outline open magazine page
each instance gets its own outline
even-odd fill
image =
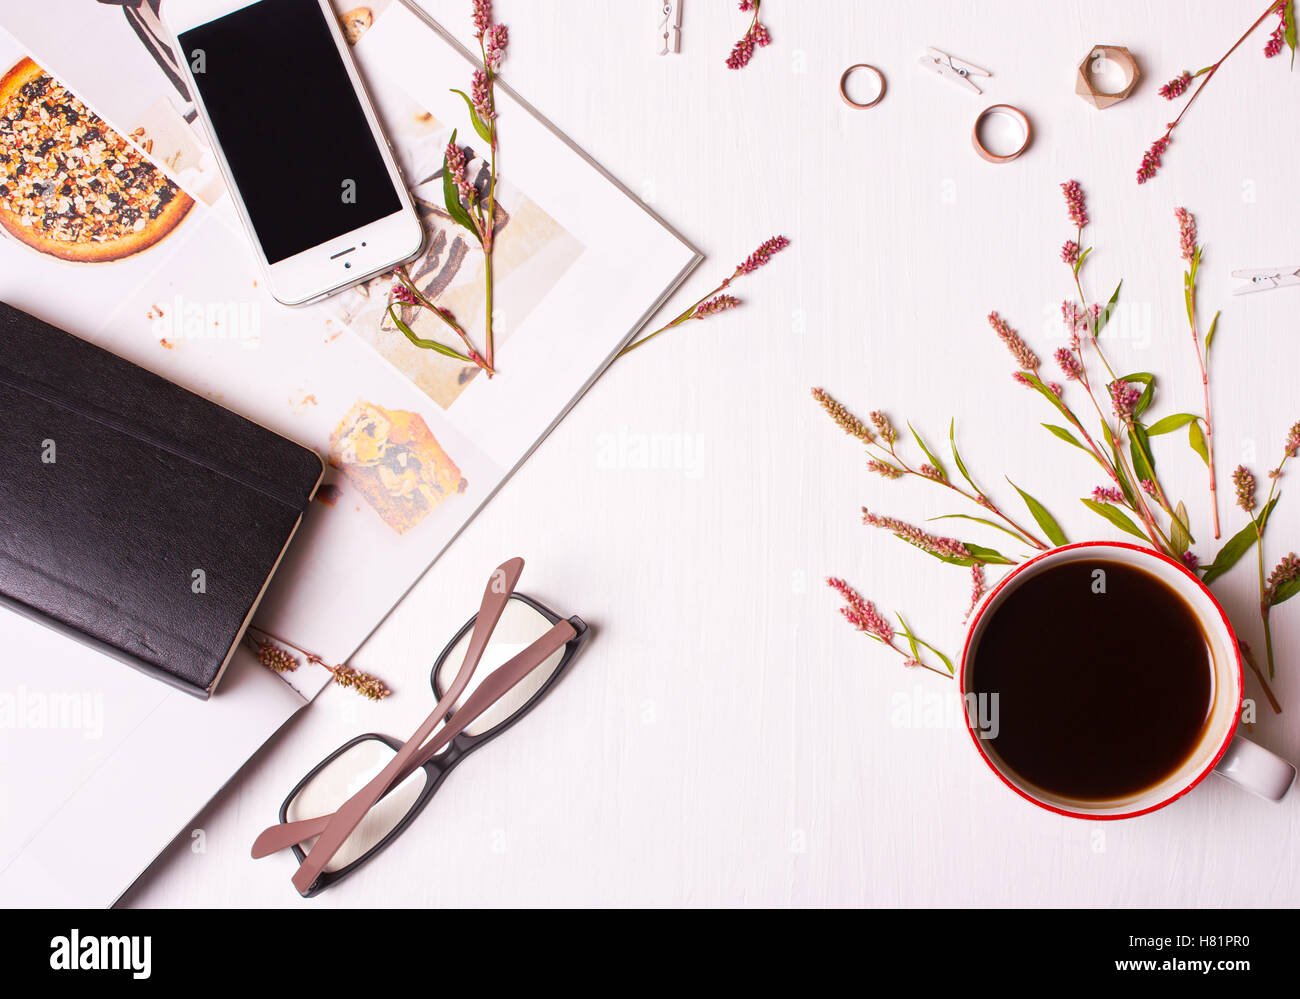
[[[328,456],[327,477],[255,618],[255,626],[337,662],[343,662],[567,409],[624,342],[700,258],[694,250],[505,91],[498,98],[503,134],[500,204],[506,218],[496,249],[497,377],[489,380],[476,368],[412,346],[386,318],[392,280],[378,278],[314,307],[286,309],[267,293],[186,95],[167,72],[168,49],[127,19],[150,10],[55,0],[5,11],[3,23],[17,41],[0,41],[0,73],[28,61],[101,120],[98,125],[189,202],[170,229],[119,259],[76,261],[28,236],[43,225],[7,228],[0,246],[0,296]],[[454,127],[472,137],[463,103],[448,88],[462,85],[471,68],[462,53],[400,3],[376,2],[344,26],[428,229],[427,246],[409,272],[425,294],[464,317],[472,338],[482,331],[482,254],[449,224],[441,196],[442,151]],[[422,337],[442,335],[412,310],[404,317]],[[267,100],[283,100],[293,81],[268,80]],[[18,88],[0,113],[12,113],[28,100]],[[82,142],[86,136],[63,132],[55,143]]]

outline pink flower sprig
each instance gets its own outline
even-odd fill
[[[1275,672],[1268,616],[1270,609],[1300,592],[1300,557],[1290,553],[1269,572],[1263,568],[1263,529],[1278,499],[1277,488],[1287,462],[1300,456],[1300,421],[1287,430],[1279,463],[1268,472],[1269,494],[1260,504],[1254,474],[1242,467],[1234,477],[1234,487],[1250,521],[1204,565],[1194,552],[1190,519],[1184,503],[1171,504],[1156,469],[1151,440],[1185,427],[1192,450],[1205,460],[1208,414],[1174,413],[1146,426],[1145,412],[1155,399],[1155,376],[1148,372],[1118,375],[1104,353],[1102,334],[1120,294],[1117,286],[1105,308],[1087,300],[1076,269],[1073,279],[1079,302],[1065,300],[1061,310],[1067,343],[1052,354],[1070,389],[1043,381],[1033,349],[1000,313],[989,314],[993,332],[1017,364],[1013,377],[1047,400],[1057,420],[1042,425],[1056,437],[1089,455],[1103,471],[1106,479],[1081,501],[1110,525],[1147,542],[1151,548],[1179,561],[1208,586],[1229,570],[1254,546],[1258,553],[1261,614],[1268,651],[1268,669],[1256,662],[1245,641],[1238,644],[1270,705],[1282,710],[1268,683]],[[950,480],[937,453],[907,424],[926,460],[913,462],[897,442],[900,435],[880,411],[861,421],[822,389],[813,389],[814,398],[838,426],[866,449],[869,469],[890,480],[910,475],[956,491],[990,512],[978,517],[956,514],[1008,533],[1034,547],[1048,547],[1007,517],[975,483],[954,445],[951,458],[970,491]],[[972,568],[972,606],[982,598],[986,566],[1014,562],[964,540],[934,534],[907,520],[864,511],[865,523],[889,531],[935,558]],[[1182,209],[1176,214],[1180,254],[1193,270],[1203,256],[1194,216]],[[1041,503],[1020,492],[1038,525],[1054,544],[1066,544],[1063,532]],[[1088,217],[1081,187],[1066,184],[1067,216],[1080,235]],[[1086,420],[1076,412],[1073,398],[1081,389],[1090,409]],[[1183,283],[1195,324],[1193,282]],[[1089,366],[1100,366],[1106,377],[1090,374]]]
[[[1288,25],[1288,11],[1294,16],[1294,11],[1291,4],[1282,3],[1278,6],[1277,13],[1279,20],[1273,31],[1270,35],[1263,50],[1265,58],[1273,58],[1280,54],[1286,40]]]
[[[1051,546],[1002,510],[994,500],[976,484],[955,445],[955,425],[950,424],[949,438],[953,461],[959,470],[965,485],[953,481],[936,454],[909,423],[916,443],[927,460],[917,463],[899,450],[900,434],[884,412],[875,409],[869,416],[870,426],[851,413],[847,408],[822,388],[814,388],[811,393],[815,401],[846,434],[863,444],[868,456],[867,469],[890,481],[911,475],[939,485],[981,508],[1002,522],[1000,528],[1036,550],[1046,550]],[[980,560],[987,557],[998,565],[1012,561],[990,549],[973,550],[966,546],[967,555],[954,557]],[[936,555],[940,549],[929,547],[925,549]]]
[[[463,363],[475,365],[491,377],[495,372],[488,360],[475,349],[467,332],[450,311],[432,301],[416,286],[405,264],[393,273],[399,281],[390,290],[390,300],[385,313],[395,327],[417,348],[430,350]],[[414,309],[427,310],[456,334],[464,346],[464,350],[458,350],[439,341],[419,336],[415,332],[407,318],[398,312],[400,306],[405,310]]]
[[[276,673],[295,672],[302,664],[294,653],[301,655],[307,664],[322,667],[331,674],[331,683],[349,689],[371,700],[380,701],[392,692],[379,678],[344,664],[331,665],[319,656],[297,645],[251,625],[243,640],[250,647],[261,664]]]
[[[862,512],[863,524],[886,530],[903,540],[931,554],[947,560],[956,560],[964,562],[973,561],[974,556],[966,544],[956,539],[936,535],[896,518],[878,515],[863,507]]]
[[[938,650],[912,633],[900,616],[899,620],[903,637],[908,643],[908,649],[900,648],[896,643],[897,633],[888,620],[880,613],[872,602],[865,599],[843,579],[831,577],[826,580],[827,585],[844,599],[844,606],[840,608],[840,613],[854,629],[885,645],[902,657],[904,666],[908,668],[924,668],[943,676],[952,677],[955,673],[950,659]],[[947,666],[946,671],[923,661],[921,648],[925,648],[938,657]]]
[[[1143,184],[1152,179],[1161,167],[1163,155],[1172,141],[1173,132],[1202,91],[1229,57],[1245,42],[1247,38],[1271,16],[1275,15],[1280,19],[1264,48],[1264,54],[1268,59],[1280,54],[1284,43],[1292,49],[1292,66],[1295,62],[1296,38],[1294,26],[1296,0],[1270,0],[1269,5],[1218,61],[1194,73],[1185,71],[1159,88],[1159,94],[1167,100],[1174,100],[1187,91],[1193,79],[1201,78],[1200,82],[1175,120],[1167,124],[1165,132],[1153,142],[1144,155],[1137,172],[1137,183]]]
[[[1203,451],[1203,459],[1208,468],[1213,533],[1216,540],[1221,536],[1211,403],[1209,352],[1217,327],[1219,312],[1215,314],[1204,337],[1203,345],[1199,326],[1197,278],[1203,250],[1198,244],[1198,235],[1195,217],[1183,207],[1177,207],[1174,211],[1179,233],[1179,247],[1181,259],[1188,265],[1184,275],[1184,296],[1192,343],[1197,359],[1202,382],[1203,415],[1189,424],[1189,443],[1199,452]]]
[[[1300,591],[1300,562],[1294,553],[1287,555],[1269,574],[1265,574],[1264,532],[1277,500],[1277,483],[1288,460],[1300,453],[1300,421],[1288,431],[1279,463],[1267,473],[1271,485],[1262,505],[1257,500],[1255,475],[1244,466],[1238,466],[1232,476],[1237,506],[1249,516],[1249,524],[1230,541],[1210,568],[1215,576],[1224,573],[1242,553],[1244,543],[1256,547],[1259,598],[1258,607],[1264,634],[1268,679],[1275,678],[1275,663],[1271,624],[1271,609]],[[1230,549],[1236,553],[1233,560],[1224,562],[1225,555]]]
[[[489,166],[485,193],[469,178],[466,152],[457,143],[457,130],[453,132],[444,153],[444,201],[450,218],[475,237],[484,255],[485,309],[484,348],[482,355],[473,347],[462,325],[456,321],[449,311],[436,306],[417,291],[409,296],[394,289],[394,299],[401,304],[426,306],[456,332],[467,348],[462,353],[431,339],[416,336],[390,306],[389,315],[411,343],[477,365],[490,378],[495,374],[494,283],[493,254],[498,223],[496,197],[499,178],[497,157],[499,120],[495,100],[494,84],[508,44],[508,31],[505,25],[493,23],[490,0],[473,0],[471,18],[480,47],[481,66],[472,73],[469,93],[453,89],[465,102],[475,131],[489,148]],[[406,291],[415,290],[403,268],[398,274]]]
[[[633,342],[621,350],[616,357],[621,357],[667,331],[695,319],[701,320],[739,306],[742,301],[731,294],[721,294],[738,278],[753,273],[769,263],[772,257],[790,245],[790,240],[781,234],[768,239],[735,268],[729,276],[665,325]]]
[[[1040,361],[1036,354],[1028,347],[1020,336],[997,312],[993,311],[987,317],[989,324],[1006,347],[1019,366],[1022,372],[1037,372],[1040,365]]]
[[[1187,89],[1193,78],[1191,72],[1183,71],[1180,75],[1167,82],[1159,88],[1158,93],[1160,97],[1171,101],[1182,95]]]
[[[1090,223],[1084,195],[1081,186],[1078,181],[1072,179],[1060,185],[1065,197],[1069,219],[1078,229],[1084,228]]]
[[[758,19],[761,0],[740,0],[739,7],[740,12],[753,12],[753,17],[745,34],[734,46],[726,61],[727,67],[734,70],[741,69],[751,61],[756,47],[765,47],[772,42],[768,30]]]

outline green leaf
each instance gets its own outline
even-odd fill
[[[1016,564],[1015,560],[1010,559],[993,549],[987,548],[967,542],[963,542],[971,557],[954,556],[937,553],[925,547],[923,543],[912,539],[902,534],[895,534],[896,537],[912,545],[922,551],[943,562],[954,565],[968,567],[978,563],[985,564],[997,564],[1012,565]]]
[[[928,446],[918,431],[908,422],[908,428],[912,433],[917,443],[926,456],[932,466],[936,469],[943,480],[947,482],[947,473],[945,468],[941,461]]]
[[[1217,325],[1221,312],[1216,312],[1205,338],[1204,345],[1204,349],[1208,359],[1208,352],[1217,329]]]
[[[982,495],[980,491],[969,474],[965,465],[960,455],[955,442],[955,420],[951,420],[949,437],[950,441],[950,447],[954,461],[960,473],[976,494]]]
[[[491,130],[478,114],[470,97],[462,91],[457,89],[452,89],[451,92],[460,95],[464,100],[470,115],[473,126],[477,134],[485,141],[492,145],[493,139]]]
[[[1125,513],[1112,505],[1084,497],[1081,502],[1086,506],[1118,528],[1127,533],[1146,541],[1146,536]]]
[[[1200,419],[1199,415],[1188,413],[1177,413],[1162,418],[1150,426],[1145,428],[1145,432],[1148,436],[1157,436],[1171,432]]]
[[[1130,427],[1130,454],[1135,474],[1140,481],[1147,480],[1155,483],[1154,461],[1150,448],[1146,430],[1138,421],[1134,420]]]
[[[1015,565],[1016,561],[1005,556],[993,549],[973,544],[968,542],[964,542],[966,548],[973,557],[973,561],[985,564]]]
[[[1025,378],[1036,391],[1045,398],[1068,420],[1072,421],[1072,415],[1060,398],[1033,372],[1023,372]]]
[[[1210,462],[1207,443],[1198,420],[1189,424],[1188,439],[1190,447],[1199,454],[1208,468]]]
[[[1193,262],[1192,269],[1184,274],[1184,287],[1185,307],[1188,320],[1190,326],[1194,326],[1194,310],[1195,290],[1194,275],[1195,265]]]
[[[944,664],[951,676],[955,674],[954,666],[948,656],[938,649],[918,637],[916,641],[938,657]]]
[[[1093,336],[1097,337],[1108,322],[1113,312],[1119,297],[1123,282],[1121,280],[1113,293],[1106,306],[1100,313],[1096,324],[1093,330]]]
[[[1054,545],[1061,546],[1068,543],[1066,536],[1056,521],[1043,505],[1039,501],[1016,485],[1013,481],[1008,478],[1008,482],[1017,490],[1036,522]]]
[[[1091,452],[1081,443],[1076,439],[1070,431],[1065,428],[1055,425],[1045,423],[1041,425],[1047,429],[1056,437],[1090,454]]]
[[[1120,376],[1120,380],[1133,384],[1140,384],[1145,386],[1134,407],[1134,416],[1141,416],[1152,403],[1155,387],[1155,379],[1152,374],[1145,372],[1136,372],[1131,374]]]
[[[1088,247],[1082,251],[1073,268],[1074,275],[1077,276],[1085,260],[1092,251],[1092,247]]]
[[[912,659],[919,660],[919,651],[917,645],[917,640],[908,627],[900,612],[896,614],[900,625],[900,629],[908,644]]]
[[[1184,504],[1180,500],[1171,517],[1170,534],[1170,542],[1178,552],[1187,552],[1193,541],[1188,525],[1188,515]]]
[[[976,559],[964,557],[946,555],[937,553],[927,548],[921,543],[902,534],[895,534],[894,536],[931,556],[939,561],[954,565],[968,567],[976,563]]]
[[[1107,437],[1109,432],[1104,420],[1102,426],[1103,436],[1107,438],[1108,445],[1113,461],[1113,468],[1118,479],[1118,483],[1122,493],[1131,508],[1138,508],[1138,501],[1136,493],[1137,485],[1129,482],[1127,471],[1121,462],[1115,442]]]
[[[1300,578],[1296,578],[1278,587],[1271,595],[1269,599],[1269,606],[1276,606],[1284,602],[1294,596],[1300,591]]]
[[[481,242],[478,230],[468,211],[461,203],[459,191],[452,179],[445,153],[443,167],[443,189],[445,206],[453,221],[469,231]],[[454,144],[456,140],[456,133],[454,130],[449,144]]]
[[[1286,25],[1284,37],[1292,53],[1292,61],[1291,68],[1294,69],[1297,46],[1296,4],[1294,0],[1287,0],[1287,4],[1285,9]]]
[[[1273,508],[1276,504],[1278,497],[1274,497],[1263,509],[1255,521],[1246,525],[1224,544],[1212,562],[1203,568],[1202,582],[1208,585],[1231,569],[1258,541],[1257,525],[1261,534]]]
[[[950,514],[926,519],[930,521],[948,519],[963,519],[979,523],[999,530],[1020,542],[1024,540],[1021,536],[1005,526],[988,519],[965,514]]]
[[[417,336],[408,324],[401,319],[390,304],[388,308],[388,314],[396,326],[414,346],[423,349],[428,349],[445,356],[459,360],[465,363],[473,363],[468,357],[436,341]]]

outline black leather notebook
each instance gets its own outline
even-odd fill
[[[59,629],[131,665],[205,698],[214,690],[321,478],[324,466],[318,454],[161,377],[0,302],[0,603]]]

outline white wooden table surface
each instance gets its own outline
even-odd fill
[[[1165,78],[1215,61],[1266,3],[868,3],[765,1],[773,42],[741,73],[722,64],[748,20],[731,2],[686,0],[682,54],[657,57],[653,2],[497,0],[497,16],[511,28],[508,81],[709,254],[683,298],[705,291],[769,234],[787,233],[795,245],[737,288],[745,308],[665,337],[614,366],[383,625],[355,659],[398,691],[380,706],[332,688],[274,740],[196,820],[206,852],[182,835],[126,898],[135,906],[422,905],[1294,905],[1300,902],[1300,794],[1273,806],[1213,778],[1175,806],[1134,821],[1097,826],[1040,812],[999,785],[953,720],[926,721],[927,699],[952,689],[941,677],[913,672],[839,621],[823,576],[840,573],[951,652],[959,650],[967,578],[858,523],[861,505],[913,519],[958,511],[922,484],[881,482],[808,397],[821,384],[862,413],[879,406],[940,438],[956,416],[966,461],[991,485],[1009,473],[1056,512],[1073,540],[1113,536],[1077,502],[1098,483],[1094,467],[1040,430],[1040,402],[1009,382],[1010,363],[983,318],[995,307],[1049,355],[1069,274],[1056,255],[1070,232],[1057,183],[1077,177],[1093,214],[1089,294],[1102,297],[1125,278],[1124,337],[1109,344],[1120,365],[1164,375],[1160,414],[1200,406],[1183,311],[1174,206],[1195,212],[1206,249],[1201,308],[1224,308],[1214,359],[1222,480],[1245,457],[1261,478],[1297,418],[1298,290],[1230,299],[1232,268],[1298,263],[1295,103],[1300,77],[1260,55],[1266,31],[1242,46],[1184,121],[1157,180],[1138,188],[1134,169],[1172,111],[1155,93]],[[372,729],[404,737],[430,709],[429,660],[473,609],[486,571],[516,552],[529,560],[522,588],[594,624],[597,635],[573,673],[526,722],[464,764],[402,840],[342,887],[304,904],[290,886],[291,857],[252,862],[247,850],[296,779],[343,740]],[[1300,759],[1300,606],[1276,612],[1281,718],[1262,708],[1255,736],[1274,751]],[[1132,100],[1100,113],[1073,94],[1074,68],[1095,43],[1128,45],[1147,74]],[[1033,147],[1016,163],[995,167],[975,158],[968,135],[977,110],[1002,100],[1023,106],[1035,124]],[[928,43],[994,70],[983,97],[966,93],[917,67]],[[1206,507],[1203,471],[1179,439],[1158,442],[1163,468],[1202,526]],[[888,96],[874,111],[850,112],[835,93],[842,68],[865,60],[888,75]],[[1300,545],[1300,492],[1288,481],[1271,530],[1270,560]],[[1244,565],[1219,587],[1229,609],[1258,645],[1253,573]],[[433,12],[468,39],[468,0],[437,0]]]

